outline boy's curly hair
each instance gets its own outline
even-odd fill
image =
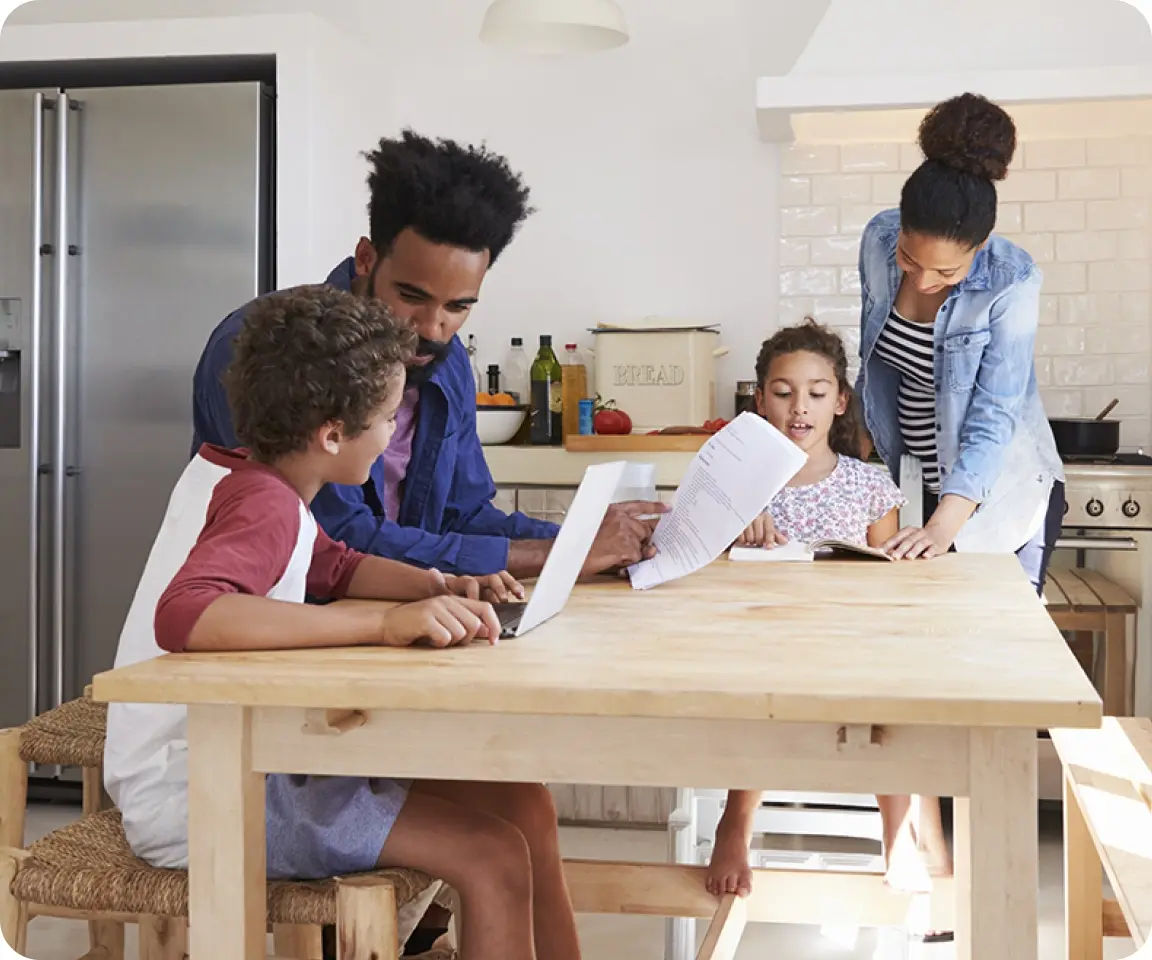
[[[309,438],[326,423],[339,422],[350,437],[364,431],[414,354],[417,335],[395,319],[383,302],[316,284],[262,297],[252,305],[234,342],[233,360],[223,377],[237,437],[259,460],[271,460],[306,448]]]
[[[857,401],[848,377],[847,353],[842,339],[838,334],[809,317],[799,325],[783,328],[763,343],[756,364],[756,377],[759,390],[763,393],[772,362],[779,357],[796,352],[809,352],[826,358],[832,365],[840,394],[848,396],[845,413],[836,417],[829,433],[829,444],[834,453],[859,458],[862,452],[861,433],[857,410]]]

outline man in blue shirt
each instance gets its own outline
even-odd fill
[[[507,570],[519,578],[538,575],[559,528],[518,513],[505,514],[490,503],[497,492],[476,434],[475,388],[467,352],[456,335],[478,299],[485,275],[531,212],[526,185],[502,157],[480,147],[430,140],[406,130],[400,139],[384,138],[370,154],[370,237],[361,237],[352,256],[334,268],[326,282],[359,295],[379,297],[420,335],[420,350],[411,367],[393,441],[362,487],[329,485],[312,504],[318,522],[329,535],[357,550],[451,573],[481,575]],[[194,452],[202,442],[238,447],[220,377],[231,360],[233,339],[243,323],[247,305],[227,317],[212,334],[194,375]],[[584,573],[596,573],[623,566],[650,554],[651,524],[638,518],[664,510],[660,504],[636,503],[611,507],[592,547]]]

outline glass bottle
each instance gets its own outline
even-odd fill
[[[552,339],[550,335],[541,335],[539,350],[530,370],[531,390],[531,415],[530,442],[535,445],[561,445],[563,441],[563,421],[562,368],[552,348]]]

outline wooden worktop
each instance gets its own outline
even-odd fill
[[[1097,726],[1101,702],[1025,579],[1014,556],[968,555],[911,563],[736,564],[723,560],[695,575],[641,594],[620,581],[580,586],[561,615],[521,638],[449,651],[379,649],[170,656],[99,675],[93,693],[100,700],[461,712],[822,722],[1047,727]]]

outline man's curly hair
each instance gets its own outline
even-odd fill
[[[348,436],[356,436],[369,426],[372,417],[385,401],[391,386],[404,377],[404,366],[413,356],[417,342],[416,334],[395,319],[384,303],[323,285],[313,285],[267,295],[254,302],[234,343],[233,360],[223,377],[237,437],[258,459],[267,461],[305,449],[311,436],[327,423],[339,422]]]
[[[529,189],[504,158],[483,146],[463,145],[449,139],[431,140],[406,128],[399,139],[381,138],[376,149],[364,155],[372,166],[367,180],[370,191],[369,213],[371,242],[381,256],[388,255],[398,235],[408,227],[430,242],[458,247],[474,252],[488,251],[490,267],[511,241],[520,226],[533,211],[529,204]]]

